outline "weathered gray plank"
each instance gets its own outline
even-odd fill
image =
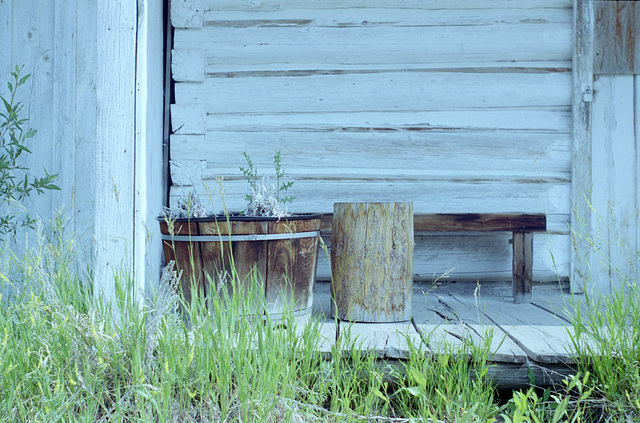
[[[76,40],[84,40],[76,44],[76,55],[74,59],[76,72],[75,99],[76,104],[83,107],[76,107],[74,113],[74,141],[75,155],[74,172],[77,178],[74,182],[73,190],[74,196],[74,207],[73,211],[75,232],[82,237],[81,246],[87,260],[93,253],[92,234],[94,203],[96,193],[95,188],[96,174],[95,170],[96,150],[95,138],[97,113],[89,113],[87,111],[97,110],[96,95],[96,68],[98,64],[96,56],[97,30],[95,23],[97,19],[95,2],[76,2],[77,17]]]
[[[353,345],[360,350],[367,351],[374,354],[379,358],[409,358],[409,349],[407,342],[411,343],[418,350],[422,341],[418,333],[410,322],[404,323],[360,323],[340,322],[340,338],[345,342],[340,345],[344,348],[343,353],[348,353]]]
[[[488,325],[469,325],[461,323],[457,324],[449,324],[431,325],[427,324],[417,325],[417,330],[433,354],[460,353],[472,354],[474,351],[488,349],[489,361],[496,363],[524,363],[527,359],[526,354],[508,337],[496,327]]]
[[[635,105],[634,107],[635,111],[635,127],[640,129],[640,75],[635,75]],[[636,189],[640,191],[640,146],[640,130],[636,130]],[[640,215],[636,223],[636,251],[640,251]],[[640,269],[640,254],[637,254],[635,262],[635,269]],[[636,203],[640,208],[640,195],[636,192]],[[635,276],[639,276],[637,272]]]
[[[51,193],[52,205],[73,211],[75,193],[73,188],[76,180],[75,167],[75,143],[71,142],[75,137],[76,83],[76,42],[77,38],[76,21],[76,2],[55,2],[53,37],[53,49],[51,53],[53,57],[53,86],[54,98],[57,99],[55,110],[51,117],[53,121],[52,130],[53,161],[54,167],[47,168],[48,172],[58,174],[57,185],[65,189]],[[55,142],[55,140],[66,140],[66,142]]]
[[[539,179],[519,178],[507,178],[499,176],[481,175],[463,175],[453,178],[447,175],[399,175],[387,174],[373,175],[364,173],[360,174],[330,176],[314,174],[307,174],[298,176],[290,175],[288,179],[294,182],[294,187],[291,192],[296,198],[293,208],[309,211],[328,212],[334,202],[365,201],[373,199],[377,201],[394,201],[398,199],[414,202],[415,210],[427,213],[456,213],[475,212],[480,213],[525,211],[535,213],[563,214],[569,210],[569,181],[559,181],[552,178]],[[247,191],[246,182],[239,176],[230,177],[225,175],[224,185],[227,189],[226,204],[230,210],[243,210],[246,206],[244,198]],[[204,168],[203,179],[213,190],[217,189],[216,175]],[[171,194],[172,203],[180,193],[180,187],[173,186]],[[206,196],[206,190],[200,186],[196,186],[196,192]]]
[[[495,325],[506,334],[525,352],[530,359],[539,363],[562,363],[571,364],[572,360],[569,353],[570,339],[566,321],[550,313],[531,304],[515,304],[511,301],[499,300],[484,297],[480,299],[477,304],[478,309],[486,316],[490,323]],[[445,300],[450,304],[457,301],[463,307],[472,309],[476,307],[476,302],[467,297],[455,296],[450,296]]]
[[[584,292],[584,282],[589,279],[590,246],[587,240],[592,236],[590,231],[591,213],[590,207],[592,182],[591,153],[591,106],[593,98],[593,32],[594,22],[592,0],[573,0],[574,17],[573,80],[572,86],[573,90],[572,106],[573,130],[571,184],[571,226],[575,234],[575,245],[572,249],[571,270],[572,289],[576,292]]]
[[[207,113],[225,114],[234,113],[267,113],[352,112],[395,110],[400,111],[431,110],[472,110],[480,108],[519,108],[568,106],[571,102],[570,75],[561,73],[555,74],[526,74],[504,73],[498,78],[491,74],[480,74],[405,72],[388,72],[383,75],[375,74],[322,75],[263,78],[208,78],[203,84],[177,83],[175,87],[175,98],[177,104],[202,103],[206,104]]]
[[[591,224],[597,248],[594,252],[591,267],[593,278],[593,286],[586,286],[598,292],[608,293],[611,289],[621,290],[623,286],[625,277],[635,274],[634,265],[637,258],[638,207],[637,164],[635,118],[634,79],[633,75],[599,75],[594,84],[596,95],[593,107],[592,148],[592,164],[593,176],[592,199],[593,212]]]
[[[367,7],[392,9],[403,8],[435,10],[442,9],[478,9],[511,8],[517,9],[546,8],[562,9],[571,7],[571,0],[530,0],[526,2],[520,2],[509,0],[467,0],[463,2],[456,0],[402,0],[391,2],[384,0],[367,0]],[[206,10],[217,10],[276,11],[290,9],[346,9],[362,7],[362,2],[355,0],[326,0],[318,1],[282,0],[266,0],[258,2],[250,0],[204,0],[204,6]]]
[[[324,23],[316,10],[294,16],[250,13],[244,16],[236,13],[231,13],[196,32],[190,29],[176,30],[174,47],[176,51],[195,49],[204,51],[208,62],[207,75],[225,78],[225,73],[248,72],[322,70],[377,69],[404,63],[412,69],[422,63],[437,64],[454,68],[461,64],[500,68],[506,66],[517,66],[551,72],[558,68],[566,68],[570,61],[571,53],[570,10],[565,13],[549,12],[550,16],[563,18],[558,22],[550,22],[547,18],[527,11],[513,17],[503,16],[496,10],[482,18],[485,22],[466,22],[458,11],[448,11],[448,15],[438,19],[432,12],[392,11],[393,20],[389,18],[390,11],[378,11],[369,8],[350,18],[334,11],[324,21],[336,20],[336,24]],[[287,67],[292,56],[296,57],[296,67]],[[433,43],[434,38],[451,42]],[[186,63],[178,62],[180,72]],[[539,42],[541,33],[547,42]],[[476,15],[467,20],[478,21]],[[357,22],[356,26],[347,21]],[[511,20],[518,22],[499,22]]]
[[[513,130],[536,133],[543,135],[552,133],[571,134],[571,109],[567,106],[542,108],[523,107],[516,109],[483,109],[448,111],[439,109],[418,111],[363,111],[318,113],[308,114],[274,113],[235,115],[231,114],[208,114],[207,130],[216,130],[228,132],[254,132],[293,131],[298,132],[307,130],[321,133],[326,131],[345,132],[372,131],[376,129],[391,131],[428,131],[441,134],[446,131],[494,132],[499,137],[503,132]]]
[[[640,3],[636,1],[593,1],[594,15],[595,15],[593,69],[595,74],[611,74],[624,75],[640,74]]]
[[[133,254],[135,185],[131,179],[135,172],[135,142],[136,42],[137,8],[135,3],[122,4],[117,7],[109,1],[97,2],[97,58],[96,87],[97,109],[96,132],[96,170],[94,229],[96,254],[94,292],[103,294],[107,300],[115,298],[115,276],[117,272],[133,272]]]

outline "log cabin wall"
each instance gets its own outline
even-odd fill
[[[175,204],[181,192],[194,188],[202,194],[218,190],[217,176],[224,177],[226,208],[242,211],[247,185],[238,167],[245,165],[243,151],[247,152],[260,172],[273,174],[273,154],[280,149],[287,174],[294,184],[290,194],[297,197],[290,210],[304,212],[331,212],[334,202],[365,201],[413,201],[415,212],[540,212],[548,214],[548,233],[534,236],[534,280],[549,281],[568,278],[571,243],[569,231],[572,139],[572,0],[441,0],[363,1],[347,0],[265,0],[261,2],[233,0],[172,0],[171,13],[174,30],[172,71],[175,87],[170,144],[171,203]],[[450,280],[508,280],[511,276],[510,234],[417,234],[414,257],[415,278],[431,279],[450,270]],[[319,267],[319,277],[328,278],[330,268],[324,258]],[[217,198],[213,207],[218,212],[222,206]]]

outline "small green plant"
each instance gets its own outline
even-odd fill
[[[59,190],[58,186],[53,183],[58,175],[50,175],[45,168],[43,177],[31,177],[28,168],[20,164],[19,159],[23,153],[32,153],[26,146],[27,141],[35,136],[37,131],[33,129],[24,129],[27,119],[19,117],[24,105],[16,100],[16,94],[19,87],[26,83],[31,74],[21,76],[21,67],[16,66],[15,71],[11,72],[12,80],[7,83],[9,91],[8,98],[0,97],[4,106],[4,111],[0,113],[0,237],[9,233],[16,234],[16,230],[20,227],[33,227],[35,220],[27,214],[20,222],[17,218],[17,213],[11,211],[11,206],[20,203],[35,191],[39,194],[43,194],[45,190]]]
[[[506,412],[501,415],[505,423],[523,423],[527,422],[540,423],[546,422],[555,423],[563,422],[588,421],[589,413],[588,402],[594,389],[589,382],[590,375],[587,373],[583,375],[577,374],[563,381],[565,388],[562,392],[553,392],[551,388],[545,389],[540,397],[533,386],[526,391],[514,391],[513,396],[507,405]]]
[[[249,155],[245,151],[243,154],[247,163],[247,167],[240,167],[241,172],[243,173],[250,186],[251,193],[246,195],[245,199],[248,206],[246,214],[250,216],[268,216],[283,217],[289,215],[286,211],[282,209],[281,205],[292,202],[296,197],[280,195],[292,187],[293,182],[283,182],[285,172],[281,164],[281,154],[278,150],[274,156],[274,164],[276,176],[276,184],[274,185],[269,183],[268,179],[259,176],[256,168],[253,164]]]

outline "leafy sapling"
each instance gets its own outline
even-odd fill
[[[31,75],[20,76],[22,67],[16,66],[15,71],[11,72],[12,80],[7,83],[9,94],[7,98],[0,96],[4,109],[0,114],[0,236],[10,233],[15,234],[19,227],[28,227],[33,228],[36,220],[27,214],[20,223],[17,218],[17,212],[12,212],[11,206],[18,204],[35,192],[40,195],[46,190],[59,190],[60,188],[54,184],[57,174],[50,175],[45,168],[43,177],[36,177],[30,174],[29,169],[20,163],[20,158],[23,153],[32,153],[26,146],[27,141],[38,133],[35,129],[24,129],[27,119],[19,117],[24,105],[16,100],[17,89],[25,84]]]
[[[295,197],[289,196],[280,197],[280,193],[283,193],[293,186],[293,181],[285,182],[281,182],[281,180],[285,175],[284,169],[282,169],[281,162],[281,154],[278,150],[274,156],[274,162],[276,174],[276,195],[279,202],[284,204],[288,202],[292,203]]]
[[[240,169],[249,183],[251,192],[245,198],[247,205],[246,215],[251,216],[260,216],[285,217],[291,215],[281,205],[292,202],[296,197],[280,195],[292,187],[293,182],[283,182],[285,172],[281,164],[281,154],[279,150],[274,156],[274,163],[276,175],[276,185],[270,184],[267,178],[260,177],[248,154],[245,151],[243,154],[247,163],[247,167],[240,167]]]

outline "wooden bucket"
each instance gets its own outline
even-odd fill
[[[365,322],[392,322],[411,320],[413,281],[413,272],[412,267],[414,242],[413,223],[413,203],[382,203],[334,203],[332,230],[331,266],[332,272],[332,314],[342,320]]]
[[[207,292],[212,282],[218,294],[224,288],[230,295],[234,290],[234,282],[236,293],[250,288],[252,274],[256,275],[259,290],[269,315],[278,318],[290,304],[295,315],[310,314],[313,300],[313,289],[317,266],[321,214],[298,214],[286,218],[258,217],[248,217],[240,215],[220,216],[209,218],[176,219],[171,229],[165,220],[159,218],[166,261],[175,260],[177,268],[183,271],[181,287],[186,300],[191,301],[190,288],[193,283],[209,297],[214,292]],[[231,278],[234,271],[237,277]]]

